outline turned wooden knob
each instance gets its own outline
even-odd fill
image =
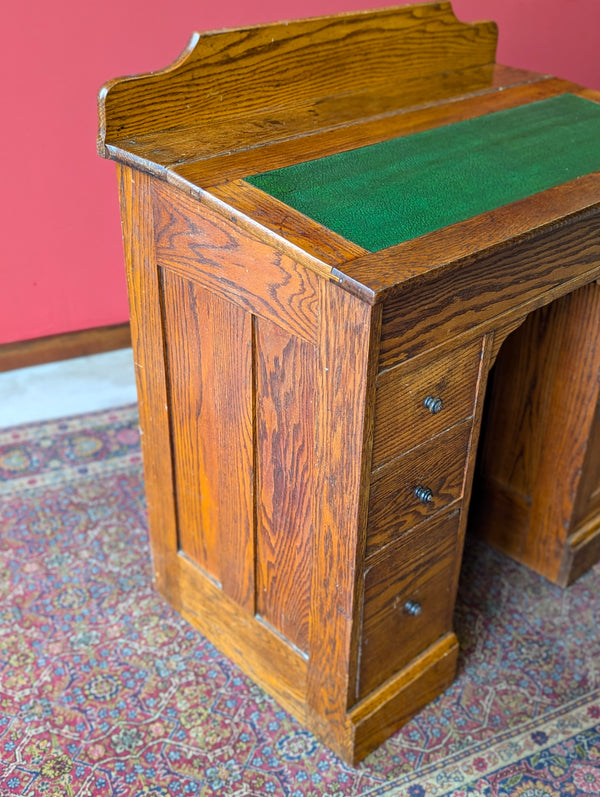
[[[442,411],[443,407],[444,407],[442,399],[438,397],[427,396],[424,401],[424,405],[432,414],[436,414]]]
[[[413,616],[417,616],[421,614],[422,610],[422,606],[418,601],[410,599],[404,604],[404,609],[409,615]]]
[[[432,502],[433,498],[433,494],[432,490],[426,487],[421,486],[417,486],[414,491],[415,496],[417,497],[419,501],[426,504]]]

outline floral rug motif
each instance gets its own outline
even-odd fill
[[[467,542],[455,623],[462,650],[457,680],[451,688],[354,769],[341,762],[171,609],[153,589],[135,406],[0,431],[0,795],[39,797],[176,797],[218,795],[225,797],[473,797],[551,797],[600,794],[600,565],[564,592],[476,540]]]

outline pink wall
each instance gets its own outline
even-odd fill
[[[204,0],[107,0],[101,5],[74,0],[31,0],[9,5],[4,14],[2,117],[2,224],[0,264],[0,343],[122,322],[128,318],[116,190],[113,164],[98,158],[95,152],[96,112],[95,99],[98,88],[107,78],[164,67],[182,51],[192,31],[389,5],[383,0],[222,0],[215,2]],[[594,36],[600,28],[600,2],[596,0],[454,0],[455,14],[465,21],[492,18],[500,24],[499,61],[564,76],[600,90],[600,61]]]

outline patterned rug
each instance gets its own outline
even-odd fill
[[[0,433],[0,795],[44,795],[48,797],[150,797],[200,795],[276,797],[430,797],[480,795],[531,797],[600,794],[600,567],[595,568],[565,592],[473,540],[467,546],[455,623],[462,648],[459,677],[450,689],[355,769],[343,764],[174,612],[152,589],[136,411],[131,407],[58,421],[17,427]]]

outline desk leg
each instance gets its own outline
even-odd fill
[[[600,366],[600,287],[593,283],[531,314],[502,346],[490,382],[471,515],[471,529],[507,554],[559,585],[567,586],[600,558],[600,415],[598,409]]]

